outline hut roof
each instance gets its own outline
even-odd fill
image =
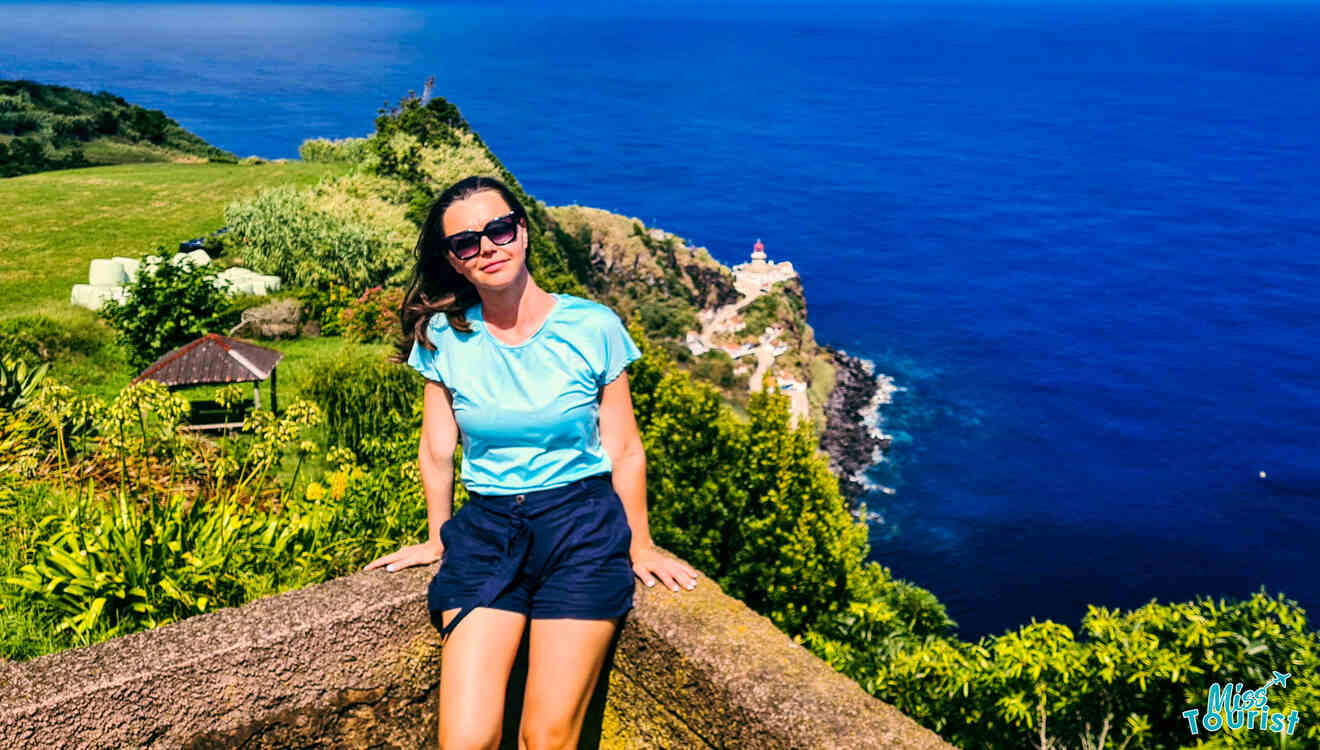
[[[134,383],[147,379],[155,380],[169,386],[176,386],[258,381],[266,379],[285,355],[281,352],[244,341],[212,333],[163,355],[134,379]]]

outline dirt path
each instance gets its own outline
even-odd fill
[[[758,298],[762,292],[757,284],[739,282],[734,285],[743,296],[736,302],[717,308],[698,334],[698,338],[706,348],[714,348],[714,336],[718,333],[735,331],[737,327],[733,320],[740,310]],[[755,350],[757,364],[748,379],[748,392],[756,392],[760,390],[762,376],[773,367],[776,356],[774,352],[775,340],[767,341],[763,339]],[[795,422],[809,415],[809,406],[805,388],[789,390],[791,419]],[[778,388],[777,379],[774,387]]]

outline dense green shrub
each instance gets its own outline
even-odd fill
[[[279,557],[289,535],[264,514],[247,512],[235,501],[186,500],[182,494],[172,494],[163,502],[148,503],[145,508],[131,507],[127,496],[120,494],[112,507],[96,501],[89,492],[79,492],[71,499],[56,495],[61,501],[36,521],[43,532],[34,561],[23,566],[19,575],[4,581],[62,615],[60,628],[71,630],[76,640],[84,640],[97,625],[106,625],[106,636],[154,627],[215,608],[240,603],[244,598],[244,577],[264,573],[266,558]]]
[[[0,134],[19,136],[27,135],[41,129],[45,122],[45,118],[39,113],[31,111],[9,111],[0,113]]]
[[[735,361],[728,353],[720,349],[711,349],[694,358],[692,366],[692,373],[704,381],[713,383],[724,388],[731,388],[738,384],[740,379],[733,371]]]
[[[691,306],[673,298],[650,299],[638,308],[640,323],[650,336],[665,338],[682,339],[688,330],[701,330],[700,323]]]
[[[315,367],[302,388],[301,396],[317,404],[324,413],[329,445],[347,449],[360,459],[374,464],[395,454],[390,443],[420,424],[422,381],[409,367],[391,362],[377,355],[358,352],[339,354]],[[415,457],[415,440],[411,449]]]
[[[356,164],[360,162],[367,153],[367,138],[353,138],[333,139],[316,138],[303,141],[299,148],[299,157],[306,162],[318,162]]]
[[[74,148],[62,154],[49,150],[41,139],[33,138],[15,138],[7,144],[0,142],[0,177],[12,177],[47,170],[76,168],[90,165],[81,149]]]
[[[321,326],[320,335],[340,335],[340,315],[349,305],[354,303],[356,299],[349,288],[341,284],[332,284],[328,288],[302,287],[294,290],[294,294],[303,304],[304,319],[317,322]]]
[[[91,115],[56,115],[51,118],[51,127],[55,137],[85,141],[90,139],[96,134],[95,117]]]
[[[209,265],[197,266],[173,260],[143,265],[134,282],[126,286],[127,298],[122,302],[108,300],[99,313],[117,333],[119,341],[129,354],[130,363],[137,368],[143,368],[165,353],[209,332],[223,332],[235,322],[224,291],[215,285],[217,270]]]
[[[0,319],[0,351],[42,362],[51,362],[58,359],[65,360],[77,357],[95,357],[102,354],[108,343],[108,337],[103,327],[66,322],[41,314],[29,314]]]
[[[764,294],[742,308],[741,312],[744,322],[744,328],[737,332],[739,336],[748,335],[761,335],[767,327],[772,325],[779,319],[780,295],[776,294]]]
[[[1241,682],[1247,690],[1263,685],[1275,669],[1301,678],[1268,692],[1271,711],[1302,711],[1320,704],[1320,686],[1308,678],[1320,667],[1320,639],[1294,601],[1268,597],[1263,591],[1245,601],[1204,600],[1166,605],[1155,602],[1127,613],[1091,607],[1082,624],[1083,638],[1076,638],[1070,628],[1052,622],[1034,623],[972,644],[944,638],[910,639],[865,638],[835,626],[809,635],[805,644],[861,685],[961,747],[1040,747],[1042,737],[1067,745],[1094,743],[1105,726],[1111,743],[1166,750],[1195,744],[1182,712],[1195,708],[1204,711],[1210,682]],[[1223,732],[1220,739],[1232,747],[1278,747],[1278,735],[1258,732]],[[1304,721],[1284,747],[1318,747],[1320,727]]]
[[[231,252],[241,256],[246,266],[258,272],[278,275],[287,283],[297,286],[326,288],[336,283],[355,289],[363,289],[383,283],[393,271],[407,264],[408,250],[391,243],[385,233],[364,223],[348,221],[314,208],[306,193],[289,186],[264,191],[252,200],[231,202],[225,210],[226,222],[230,228],[225,241]]]
[[[339,312],[339,330],[347,337],[356,341],[370,343],[393,343],[400,335],[401,325],[399,315],[404,295],[404,289],[395,287],[372,287]]]
[[[853,518],[825,459],[818,455],[809,422],[791,429],[786,395],[771,391],[753,394],[749,406],[750,424],[737,419],[712,387],[694,381],[665,360],[662,350],[645,337],[636,323],[630,331],[645,355],[629,369],[636,412],[646,451],[652,535],[658,543],[693,563],[728,591],[793,635],[801,635],[817,621],[862,594],[872,593],[863,587],[869,580],[863,564],[867,553],[866,526]]]
[[[297,401],[278,417],[266,410],[250,415],[244,428],[250,435],[242,453],[215,456],[214,449],[178,428],[187,406],[184,399],[151,380],[125,388],[112,404],[94,409],[97,428],[94,451],[76,468],[61,462],[54,470],[60,489],[51,484],[38,503],[0,505],[5,529],[34,529],[19,546],[26,564],[9,574],[0,586],[0,607],[50,614],[71,645],[168,622],[217,607],[241,603],[256,593],[271,593],[287,583],[315,580],[304,571],[319,558],[303,552],[330,549],[332,543],[315,535],[321,520],[304,523],[295,511],[276,516],[258,510],[266,479],[292,445],[305,452],[299,433],[320,418],[315,406]],[[44,385],[25,414],[34,419],[62,419],[72,399],[57,385]],[[117,467],[118,491],[109,504],[97,492],[97,483],[81,477],[103,473],[106,467]],[[0,469],[7,472],[6,484],[31,472],[17,472],[1,458]]]

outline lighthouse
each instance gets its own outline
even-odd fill
[[[751,255],[751,268],[758,270],[763,269],[766,264],[767,257],[761,240],[758,238],[755,243]]]
[[[748,262],[734,265],[733,269],[739,290],[746,294],[754,296],[769,289],[774,282],[795,278],[797,275],[790,262],[786,261],[775,263],[768,260],[762,241],[758,238],[755,242]]]

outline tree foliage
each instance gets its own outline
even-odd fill
[[[0,136],[15,136],[8,143],[0,142],[0,178],[42,171],[88,166],[93,163],[85,157],[82,145],[97,139],[111,139],[119,142],[144,144],[174,152],[228,161],[236,160],[234,155],[212,146],[158,110],[143,109],[107,92],[90,93],[72,88],[42,84],[24,80],[0,80]]]
[[[216,269],[209,265],[196,265],[180,260],[183,255],[169,261],[144,263],[134,281],[125,287],[126,297],[121,303],[108,299],[99,314],[117,333],[117,339],[128,353],[130,363],[137,368],[143,368],[162,355],[207,333],[220,332],[232,322],[232,313],[227,304],[227,293],[215,285]]]

